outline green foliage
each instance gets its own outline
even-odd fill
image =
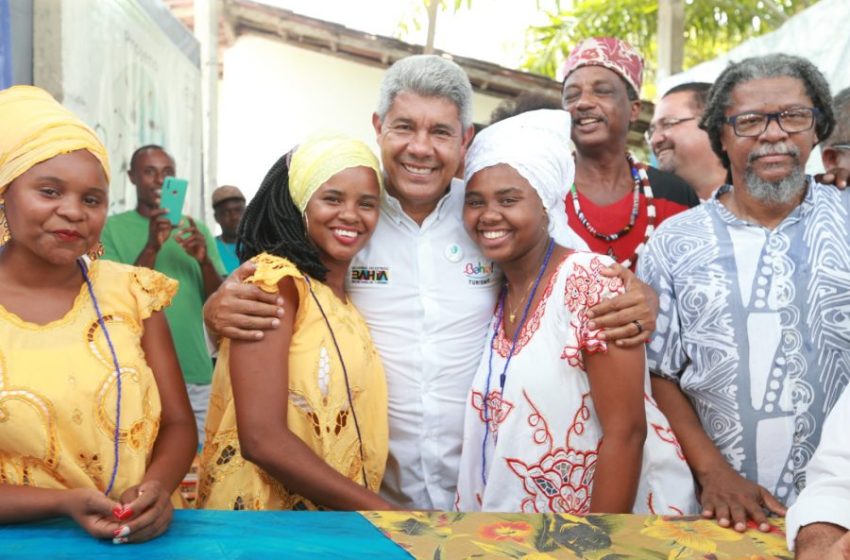
[[[654,84],[655,72],[654,63],[657,55],[657,30],[658,0],[575,0],[573,9],[560,10],[556,4],[553,10],[547,13],[549,21],[546,25],[532,27],[529,31],[527,55],[522,67],[529,71],[555,77],[559,66],[573,47],[583,38],[598,36],[613,36],[626,40],[641,52],[649,63],[645,71],[645,83]],[[815,0],[686,0],[684,32],[685,40],[684,69],[724,53],[745,40],[777,28],[791,16],[817,1]]]
[[[400,21],[397,25],[395,35],[399,39],[406,40],[409,35],[422,31],[428,24],[428,15],[427,13],[430,2],[435,1],[438,3],[438,12],[445,12],[451,10],[453,14],[463,9],[471,9],[472,5],[472,0],[422,0],[413,5],[411,14]]]

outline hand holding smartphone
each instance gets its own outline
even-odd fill
[[[183,207],[185,200],[188,184],[187,180],[174,177],[166,177],[163,183],[161,194],[160,207],[168,210],[164,217],[168,218],[172,225],[177,226],[181,219],[183,214]]]

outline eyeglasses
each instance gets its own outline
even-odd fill
[[[726,123],[732,126],[735,134],[740,137],[758,137],[766,131],[771,121],[775,120],[782,130],[790,134],[802,132],[811,129],[814,125],[816,115],[820,112],[815,108],[792,108],[784,111],[768,113],[760,112],[748,112],[735,115],[726,118]]]
[[[837,143],[827,146],[824,147],[826,148],[830,148],[838,150],[850,150],[850,142],[843,142],[841,143]]]
[[[657,129],[665,133],[670,129],[675,126],[685,122],[698,119],[693,115],[692,117],[663,119],[654,124],[650,124],[647,130],[645,131],[644,136],[647,142],[651,142],[651,138],[655,133]]]

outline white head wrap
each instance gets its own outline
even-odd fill
[[[507,164],[525,178],[539,195],[549,219],[549,232],[555,242],[562,246],[575,249],[586,250],[588,245],[568,227],[564,200],[574,179],[575,165],[570,149],[570,115],[567,111],[546,109],[526,112],[491,125],[477,134],[466,156],[464,178],[467,183],[474,174],[483,169],[500,164]]]

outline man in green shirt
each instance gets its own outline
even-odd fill
[[[137,204],[136,209],[112,216],[108,219],[102,235],[104,258],[157,270],[179,282],[179,289],[171,305],[165,310],[177,354],[198,424],[199,441],[203,441],[203,430],[212,376],[212,363],[207,347],[202,318],[203,303],[220,285],[224,269],[216,248],[214,238],[203,224],[186,215],[175,228],[165,216],[167,210],[160,208],[161,189],[165,177],[176,175],[174,159],[160,146],[148,145],[136,150],[131,159],[128,175],[137,190]]]

